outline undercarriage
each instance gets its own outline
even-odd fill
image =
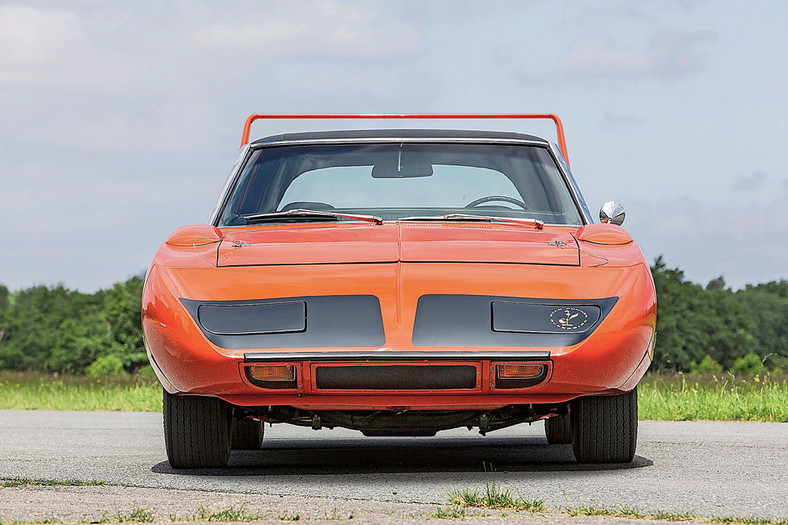
[[[568,413],[567,404],[561,405],[511,405],[494,410],[432,411],[403,410],[399,411],[365,411],[361,410],[347,411],[332,410],[316,411],[309,411],[286,406],[236,408],[235,417],[250,417],[272,423],[287,423],[315,429],[341,427],[360,431],[366,436],[434,436],[438,431],[461,427],[478,428],[481,434],[526,422],[532,422],[553,415],[564,415]]]

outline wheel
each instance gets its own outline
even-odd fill
[[[579,463],[630,463],[634,457],[637,439],[637,393],[636,389],[628,393],[619,395],[581,397],[572,402],[570,409],[573,453]]]
[[[163,391],[163,413],[165,446],[170,465],[174,468],[221,468],[227,465],[230,453],[230,437],[232,419],[230,406],[218,398],[195,396],[183,396],[173,395]]]
[[[244,418],[233,418],[231,440],[231,448],[235,450],[256,450],[261,448],[264,432],[264,426],[263,422],[257,420]]]
[[[545,420],[545,431],[547,440],[549,444],[568,444],[572,443],[572,437],[570,417],[567,413],[567,415],[562,415],[550,417]]]
[[[498,201],[511,203],[517,205],[525,210],[532,211],[534,210],[529,205],[522,201],[518,199],[506,196],[487,196],[475,200],[467,204],[464,208],[473,208],[478,206],[478,205],[493,201]]]

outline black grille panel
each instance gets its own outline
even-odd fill
[[[431,390],[472,389],[476,388],[477,376],[476,367],[467,365],[435,365],[425,366],[403,365],[384,365],[380,366],[325,366],[316,368],[316,389],[345,390]]]

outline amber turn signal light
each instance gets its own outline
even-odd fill
[[[296,372],[294,365],[254,365],[256,366],[249,366],[248,373],[251,378],[260,381],[294,381]]]
[[[500,379],[529,379],[538,377],[543,374],[544,365],[540,364],[497,364],[497,377]]]

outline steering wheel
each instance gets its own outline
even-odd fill
[[[467,204],[464,208],[473,208],[481,204],[493,201],[499,201],[511,203],[516,205],[526,210],[532,211],[533,209],[529,205],[522,201],[511,197],[498,195],[491,196],[486,196],[475,200]]]

